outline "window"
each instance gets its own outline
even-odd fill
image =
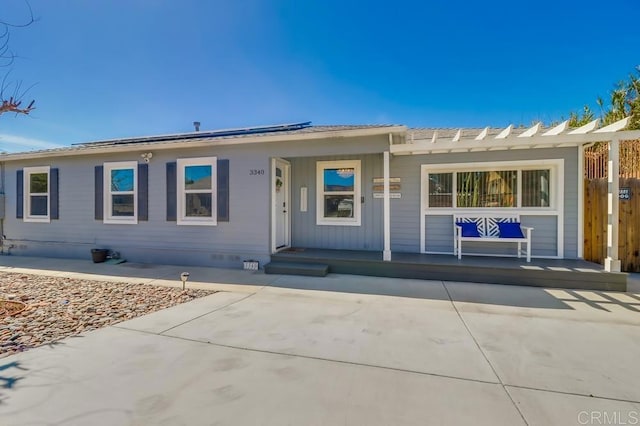
[[[546,169],[544,170],[522,170],[522,207],[550,207],[550,170]]]
[[[26,167],[23,174],[25,193],[23,201],[24,205],[24,216],[23,220],[26,222],[50,222],[50,167],[45,166],[43,167]]]
[[[360,160],[349,160],[345,161],[317,161],[317,225],[323,225],[361,226],[360,194],[361,190]]]
[[[177,159],[177,225],[217,225],[216,191],[217,185],[217,157],[206,157],[202,158]]]
[[[482,171],[456,172],[456,197],[457,207],[463,208],[464,207],[474,208],[483,207],[516,207],[517,201],[517,171],[513,170],[505,171]]]
[[[104,163],[104,223],[119,224],[138,224],[137,207],[137,170],[138,164],[134,161],[128,162]]]
[[[428,181],[429,206],[434,207],[450,207],[452,204],[452,173],[435,173],[429,174]]]
[[[552,208],[551,180],[555,167],[540,168],[530,165],[524,167],[484,168],[463,169],[455,171],[441,171],[444,167],[438,167],[424,166],[427,170],[435,168],[433,172],[429,171],[424,175],[426,192],[426,200],[428,208]]]

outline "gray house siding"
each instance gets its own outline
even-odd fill
[[[140,154],[62,158],[51,158],[51,165],[59,168],[59,195],[60,219],[45,223],[26,223],[14,217],[16,196],[7,195],[7,208],[9,213],[5,221],[5,233],[8,239],[16,241],[17,246],[11,251],[32,255],[50,255],[64,257],[88,257],[90,248],[101,247],[118,251],[127,259],[143,262],[166,263],[237,265],[243,258],[262,255],[268,251],[269,221],[269,199],[267,178],[263,178],[264,182],[252,182],[243,170],[254,168],[267,169],[265,159],[258,156],[233,156],[228,153],[196,150],[187,152],[156,152],[149,165],[148,210],[148,220],[132,224],[105,224],[100,220],[94,220],[94,168],[106,161],[136,161]],[[217,155],[221,158],[230,158],[230,209],[233,219],[229,222],[219,222],[217,226],[177,226],[176,221],[166,221],[166,163],[180,158]],[[7,191],[15,187],[15,164],[7,168]],[[250,197],[245,198],[240,195],[251,188],[256,188]],[[41,161],[32,164],[22,163],[21,167],[47,164]]]
[[[390,160],[390,177],[400,178],[401,198],[390,200],[390,223],[391,251],[420,253],[420,197],[421,191],[420,172],[421,156],[392,156]]]
[[[578,244],[578,171],[578,155],[577,148],[556,148],[554,149],[542,149],[463,153],[404,156],[393,157],[391,161],[391,176],[402,178],[402,198],[391,201],[391,251],[420,252],[420,218],[421,164],[443,164],[452,163],[530,160],[564,159],[564,258],[577,258]],[[555,256],[557,252],[557,221],[555,216],[525,216],[521,217],[524,226],[534,227],[532,242],[532,255],[537,256]],[[426,250],[437,252],[453,252],[453,220],[451,215],[428,215],[425,222]],[[507,244],[492,244],[480,246],[480,243],[476,243],[478,251],[500,254],[513,253],[513,249]],[[469,253],[474,245],[470,243]]]
[[[388,135],[375,137],[342,138],[243,145],[212,146],[204,148],[157,150],[148,145],[135,152],[46,158],[5,163],[4,186],[6,196],[3,229],[13,254],[85,258],[90,259],[90,248],[107,248],[120,252],[128,261],[239,267],[246,258],[268,262],[271,249],[271,159],[281,157],[291,162],[291,245],[304,247],[369,250],[381,251],[383,247],[383,200],[373,198],[373,178],[383,175],[382,151],[388,150]],[[391,250],[397,252],[420,252],[420,176],[422,164],[435,164],[564,158],[564,253],[567,258],[577,258],[578,213],[577,148],[559,148],[391,157],[391,177],[401,178],[401,198],[391,200]],[[210,156],[229,161],[229,221],[212,226],[178,226],[175,221],[167,221],[166,164],[184,158]],[[140,155],[145,152],[154,152],[148,167],[148,219],[135,225],[107,224],[94,218],[94,169],[105,162],[122,161],[142,161]],[[362,221],[360,226],[316,225],[316,161],[360,159],[362,163]],[[59,170],[59,219],[46,223],[29,223],[16,218],[16,171],[28,166],[49,166]],[[533,235],[533,255],[555,256],[557,227],[554,216],[522,216],[523,223],[536,228]],[[451,215],[426,216],[427,251],[453,252],[453,228]],[[303,185],[308,188],[308,211],[300,212],[300,189]],[[514,252],[511,247],[493,244],[489,248],[494,253]],[[252,174],[254,169],[265,173]]]
[[[425,239],[426,251],[433,252],[444,252],[453,253],[453,223],[451,215],[429,215],[425,217],[425,237],[429,237]]]
[[[360,250],[383,250],[383,236],[382,199],[373,199],[373,178],[382,176],[383,167],[382,162],[382,153],[356,156],[339,156],[291,158],[292,184],[292,246],[315,248]],[[365,202],[361,204],[361,226],[316,225],[316,214],[317,210],[316,199],[316,163],[320,161],[345,160],[356,159],[361,160],[361,172],[362,196]],[[300,212],[300,187],[308,187],[308,212]]]
[[[369,153],[382,151],[388,144],[388,137],[374,137],[350,138],[348,144],[341,138],[297,142],[217,146],[190,149],[154,150],[152,146],[146,146],[138,152],[66,157],[54,157],[5,163],[6,214],[3,226],[12,253],[17,254],[90,259],[90,248],[106,248],[120,252],[125,259],[138,262],[239,267],[244,259],[255,259],[263,263],[269,260],[271,231],[271,157],[329,156],[341,158],[360,152]],[[220,222],[215,226],[178,226],[175,221],[167,221],[166,164],[180,158],[202,157],[212,156],[229,160],[229,222]],[[132,224],[106,224],[94,218],[94,168],[106,162],[121,161],[142,161],[140,155],[145,152],[154,152],[148,168],[148,220]],[[29,223],[16,218],[16,170],[31,166],[51,166],[59,169],[59,219],[46,223]],[[363,229],[380,221],[366,207],[363,211]],[[367,160],[362,163],[367,174],[380,164]],[[370,196],[364,192],[367,207],[372,205]],[[365,246],[367,240],[364,236],[356,245]],[[251,170],[264,170],[264,174],[250,174]],[[309,197],[316,194],[310,190]],[[325,236],[327,242],[332,236]]]

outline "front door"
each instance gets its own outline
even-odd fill
[[[272,196],[273,204],[272,208],[273,220],[273,251],[277,251],[290,246],[290,227],[289,223],[290,217],[290,164],[284,160],[280,159],[273,159],[272,182]]]

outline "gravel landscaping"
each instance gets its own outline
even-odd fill
[[[51,344],[63,338],[110,325],[214,293],[214,291],[162,287],[145,284],[134,284],[123,282],[103,282],[78,279],[10,273],[0,273],[0,300],[5,301],[0,304],[0,359],[10,354],[46,344]]]

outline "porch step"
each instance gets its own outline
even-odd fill
[[[274,262],[272,261],[264,266],[264,272],[267,274],[301,275],[308,276],[314,276],[323,277],[327,275],[329,271],[329,265],[325,264],[311,263],[287,262]]]

